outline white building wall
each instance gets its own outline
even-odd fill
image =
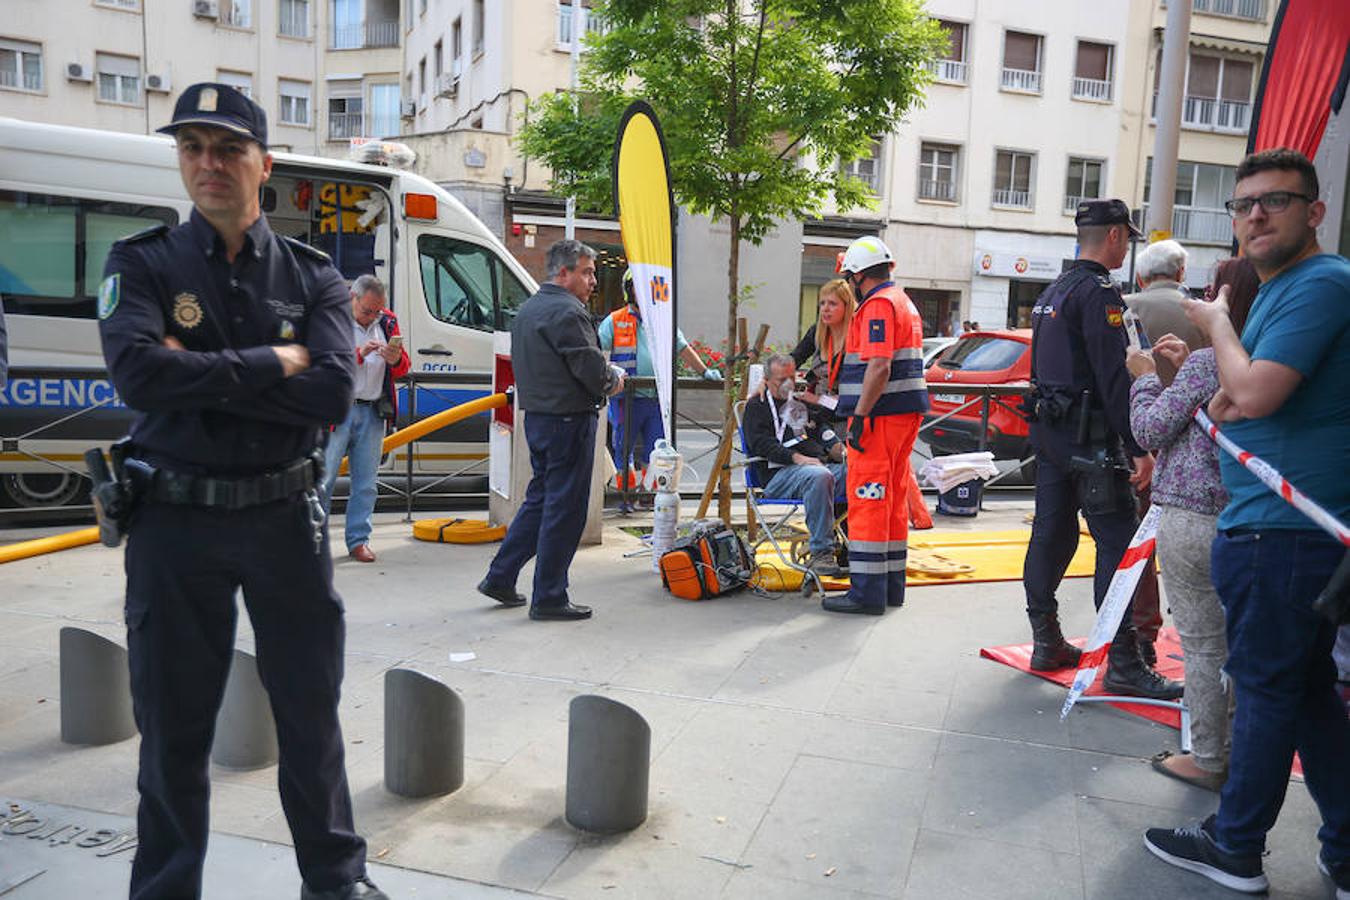
[[[31,42],[42,46],[43,88],[30,92],[0,88],[0,115],[115,131],[148,133],[170,120],[174,102],[183,88],[194,82],[215,80],[222,69],[250,75],[254,97],[268,113],[271,143],[301,152],[319,152],[322,143],[315,124],[321,101],[319,82],[326,4],[311,0],[309,37],[296,38],[279,35],[278,0],[253,0],[250,28],[237,28],[193,14],[193,0],[152,0],[148,20],[139,8],[125,9],[82,0],[5,0],[0,25],[0,38]],[[139,102],[128,105],[99,100],[95,65],[99,52],[138,59],[143,84]],[[280,78],[312,83],[310,127],[295,127],[279,124],[277,85]],[[145,91],[145,75],[158,75],[168,80],[169,92]],[[93,82],[68,79],[67,64],[82,64],[93,76]]]

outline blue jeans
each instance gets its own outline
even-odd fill
[[[486,580],[491,586],[514,589],[520,570],[532,558],[536,558],[531,607],[558,607],[568,604],[568,570],[585,527],[595,446],[597,420],[595,413],[555,414],[528,411],[523,420],[533,474],[522,504],[508,528],[508,532],[487,573]]]
[[[1212,548],[1212,577],[1226,612],[1229,655],[1226,670],[1233,681],[1236,697],[1229,776],[1223,788],[1215,828],[1216,840],[1223,849],[1238,855],[1258,855],[1264,850],[1266,834],[1276,821],[1285,797],[1294,751],[1299,753],[1308,790],[1318,807],[1324,823],[1319,833],[1329,865],[1350,861],[1350,721],[1335,688],[1336,672],[1331,655],[1337,628],[1310,607],[1345,553],[1343,546],[1320,531],[1270,531],[1219,533]]]
[[[345,517],[345,540],[348,551],[368,542],[371,534],[371,519],[377,496],[376,475],[381,455],[381,447],[384,436],[384,422],[372,404],[354,403],[345,420],[330,434],[325,453],[325,480],[322,493],[324,508],[328,510],[343,455],[348,457],[350,488]]]
[[[827,466],[812,466],[792,465],[779,469],[771,476],[764,489],[764,496],[769,499],[780,498],[801,499],[804,503],[805,515],[809,532],[809,547],[812,554],[828,551],[834,547],[834,505],[837,487],[845,484],[845,468],[843,464],[832,463]]]

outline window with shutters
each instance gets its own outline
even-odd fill
[[[311,84],[304,82],[281,79],[278,86],[279,98],[279,121],[283,124],[302,126],[310,126],[311,92]]]
[[[229,85],[249,97],[253,96],[252,76],[247,73],[218,69],[216,79],[220,83]]]
[[[43,87],[42,48],[37,44],[0,38],[0,88],[25,91],[41,91]]]
[[[1003,62],[1000,86],[1005,91],[1040,94],[1042,90],[1041,63],[1042,37],[1035,34],[1013,31],[1006,31],[1004,37],[1004,47]]]
[[[1252,110],[1252,94],[1259,63],[1258,59],[1223,55],[1210,51],[1192,50],[1188,57],[1182,108],[1182,126],[1188,129],[1244,134],[1249,130]],[[1156,118],[1159,82],[1162,66],[1162,52],[1160,47],[1155,57],[1152,116]]]
[[[1064,202],[1064,212],[1075,213],[1078,205],[1082,200],[1102,198],[1102,177],[1104,163],[1100,160],[1070,157],[1068,162]]]
[[[1010,150],[998,150],[996,154],[995,174],[992,196],[992,204],[997,207],[1028,210],[1032,208],[1032,185],[1035,155],[1027,152]]]
[[[128,105],[140,105],[141,99],[140,60],[136,58],[100,53],[96,53],[96,66],[99,101]]]
[[[918,189],[917,194],[919,199],[949,202],[957,202],[957,178],[959,149],[957,146],[926,142],[921,144]]]
[[[948,20],[939,20],[939,25],[947,32],[948,44],[946,51],[930,62],[929,67],[938,82],[953,84],[968,84],[968,72],[967,50],[968,42],[968,27],[966,23]]]
[[[1178,161],[1173,202],[1172,233],[1177,240],[1222,245],[1229,245],[1232,240],[1232,223],[1223,205],[1234,193],[1236,178],[1236,167],[1182,160]],[[1146,222],[1151,190],[1152,161],[1150,157],[1145,172],[1143,216]]]
[[[1113,100],[1113,47],[1109,44],[1080,40],[1077,44],[1074,78],[1072,84],[1072,97],[1076,99],[1108,103]]]

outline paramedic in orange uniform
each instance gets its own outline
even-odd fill
[[[840,269],[860,301],[850,325],[840,379],[839,413],[849,415],[847,480],[850,592],[823,599],[824,610],[881,616],[887,606],[902,607],[904,598],[911,451],[929,403],[922,365],[922,319],[905,293],[890,280],[894,257],[881,240],[868,236],[854,241],[841,257]]]

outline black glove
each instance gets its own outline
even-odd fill
[[[861,442],[864,429],[865,419],[861,416],[854,416],[849,419],[847,442],[850,449],[859,453],[864,452]]]

